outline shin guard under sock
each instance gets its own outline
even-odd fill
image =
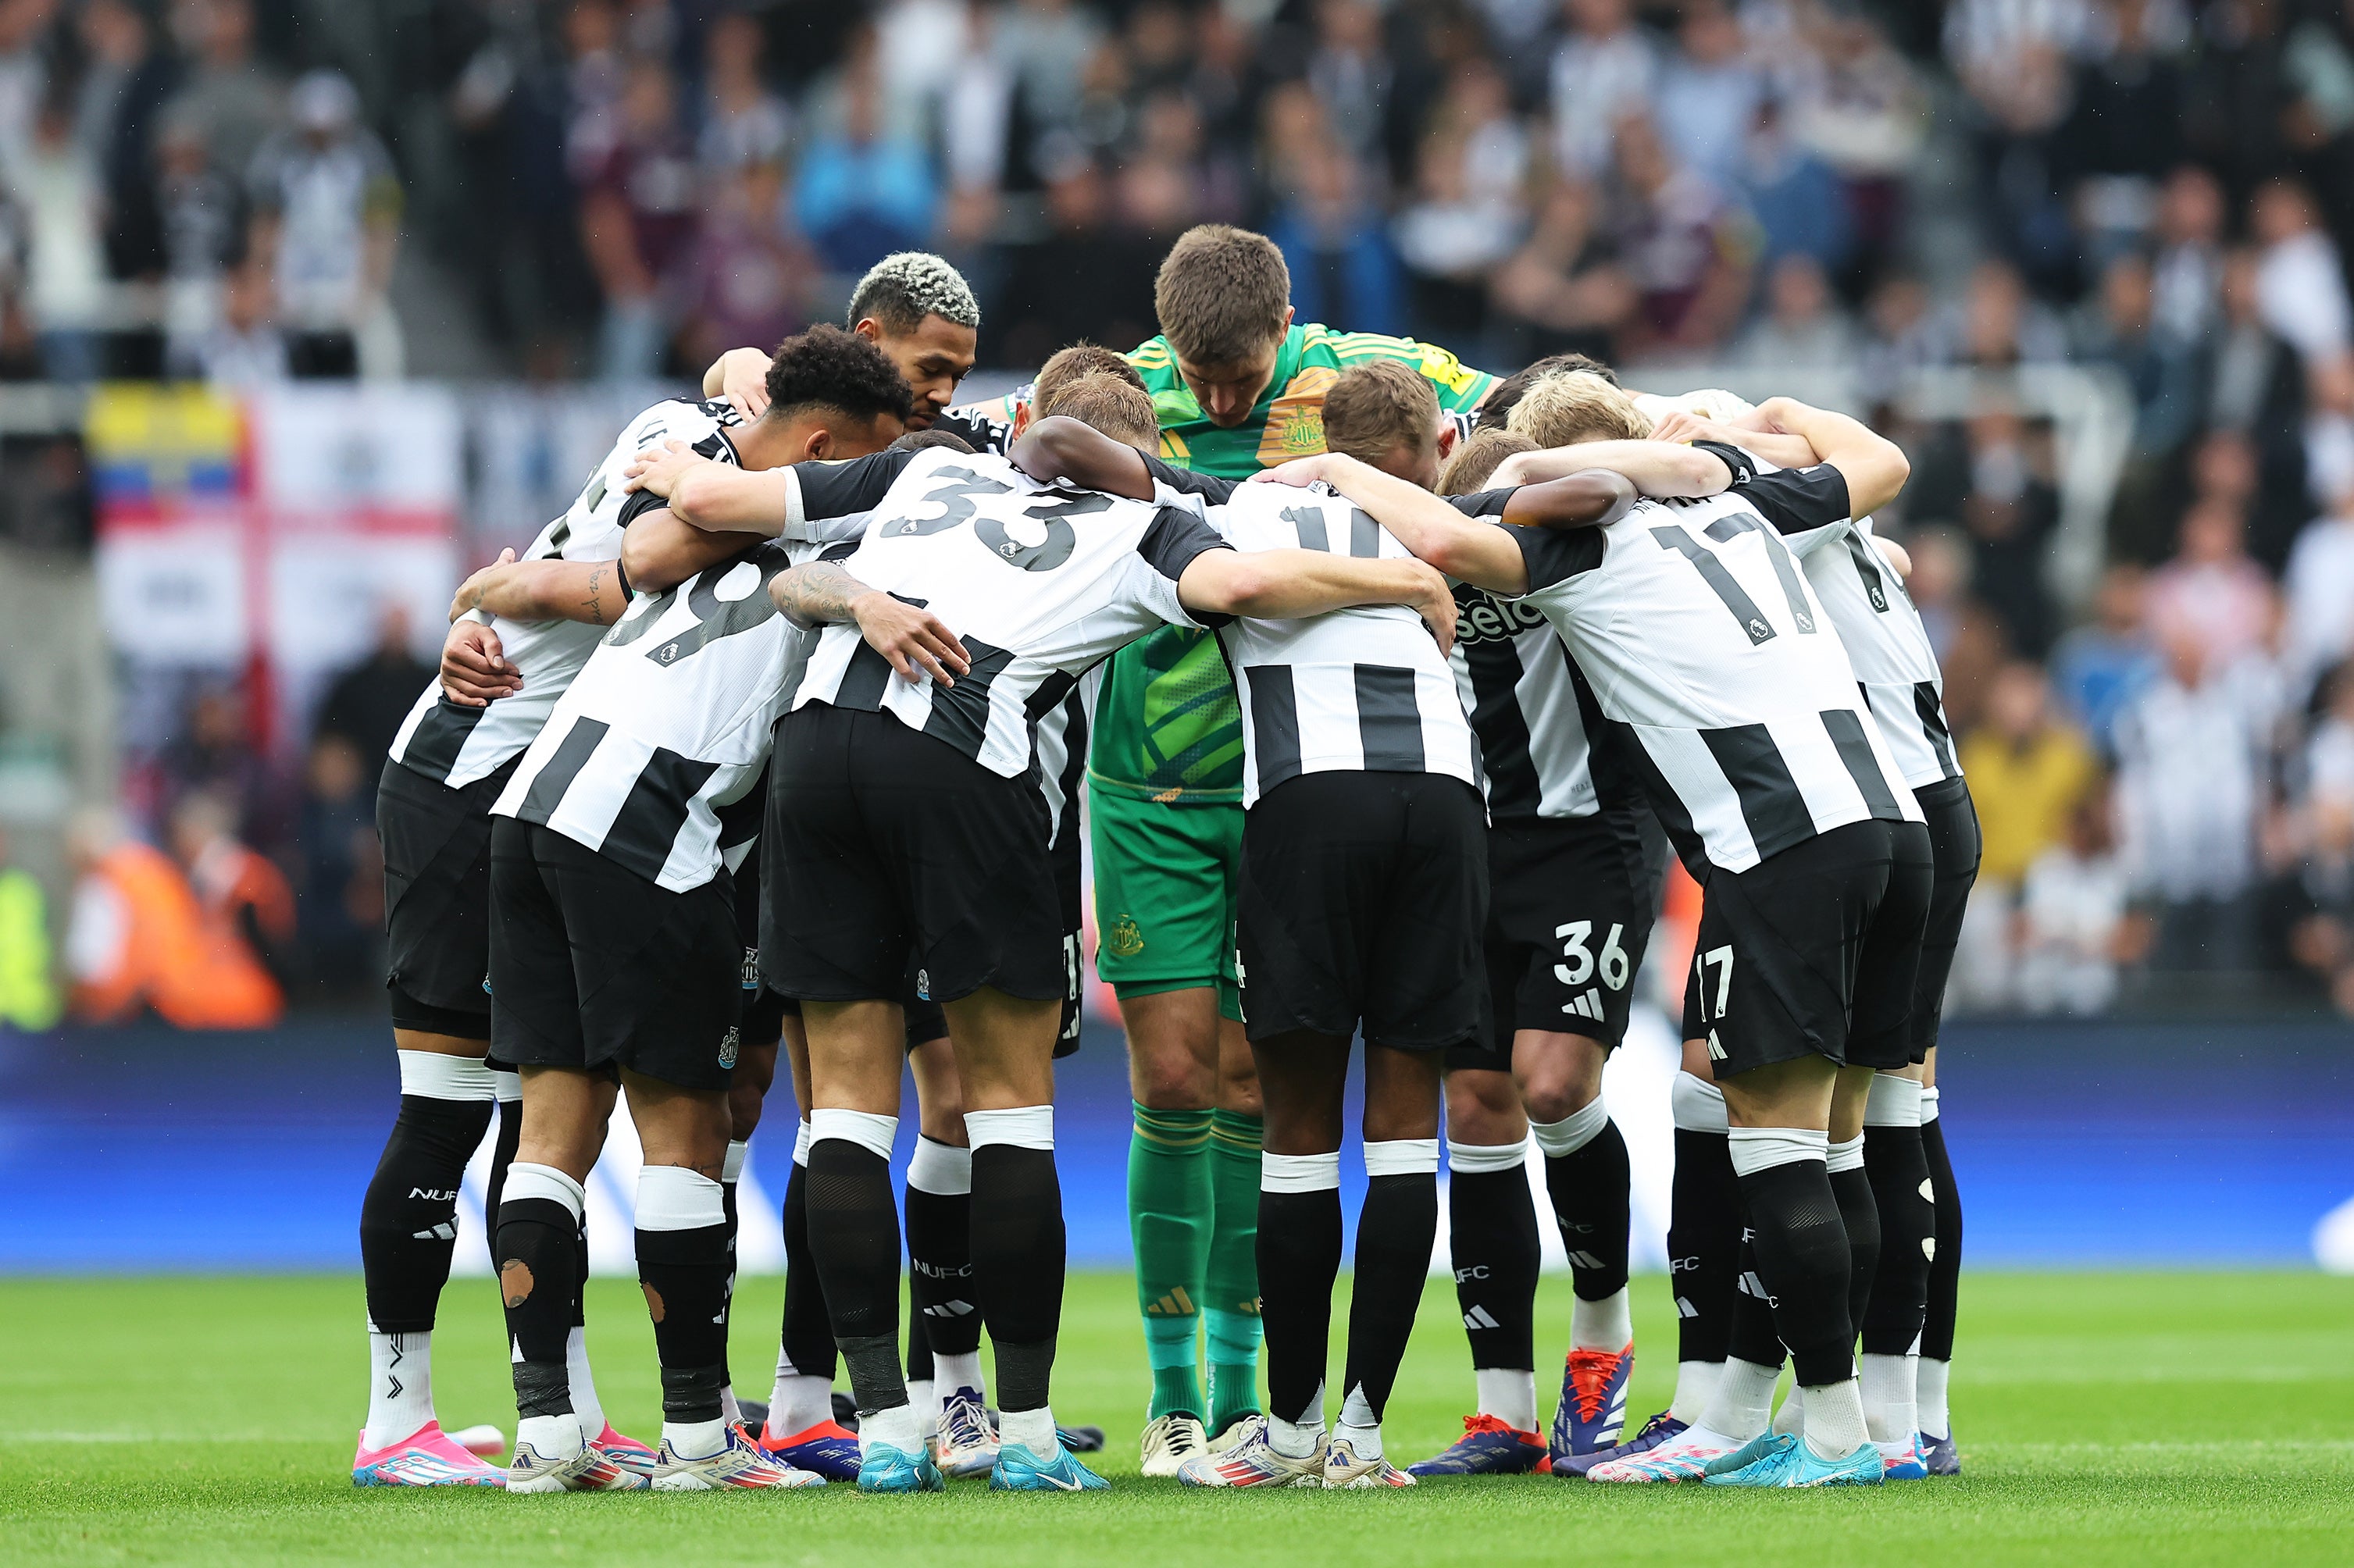
[[[1342,1252],[1342,1220],[1339,1187],[1339,1154],[1300,1155],[1263,1154],[1256,1261],[1261,1293],[1268,1411],[1271,1418],[1300,1426],[1322,1427],[1321,1399],[1329,1347],[1332,1292]]]
[[[1935,1089],[1924,1090],[1923,1143],[1934,1194],[1935,1228],[1919,1354],[1925,1359],[1949,1362],[1953,1357],[1958,1292],[1958,1271],[1963,1251],[1963,1214],[1945,1138],[1943,1118],[1936,1113]]]
[[[1129,1151],[1127,1194],[1137,1289],[1153,1383],[1148,1420],[1181,1412],[1203,1418],[1208,1412],[1196,1373],[1196,1340],[1216,1211],[1211,1109],[1158,1109],[1132,1103],[1132,1128]]]
[[[1378,1426],[1409,1339],[1436,1241],[1437,1139],[1373,1141],[1364,1146],[1369,1189],[1361,1210],[1344,1372],[1342,1424],[1353,1427]]]
[[[1721,1363],[1728,1351],[1742,1227],[1740,1193],[1729,1155],[1726,1133],[1678,1126],[1674,1134],[1675,1163],[1672,1182],[1670,1234],[1670,1281],[1679,1319],[1679,1361]]]
[[[1826,1135],[1800,1128],[1733,1128],[1729,1147],[1739,1178],[1759,1278],[1774,1304],[1774,1319],[1780,1339],[1789,1349],[1798,1383],[1809,1387],[1845,1381],[1853,1375],[1853,1331],[1847,1307],[1852,1270],[1848,1240],[1825,1161]]]
[[[822,1282],[809,1238],[807,1150],[798,1148],[782,1204],[782,1228],[787,1270],[780,1334],[781,1355],[797,1375],[821,1377],[831,1383],[837,1368],[837,1351]]]
[[[978,1350],[983,1322],[973,1291],[970,1245],[971,1165],[970,1150],[928,1138],[919,1138],[909,1167],[905,1192],[905,1223],[909,1267],[910,1312],[907,1365],[910,1383],[932,1380],[935,1356],[968,1356]]]
[[[1905,1356],[1924,1329],[1935,1226],[1934,1192],[1918,1123],[1911,1125],[1867,1125],[1865,1171],[1871,1181],[1882,1238],[1871,1292],[1860,1326],[1861,1349],[1865,1354]]]
[[[1876,1204],[1863,1160],[1861,1138],[1849,1145],[1831,1145],[1828,1171],[1850,1248],[1849,1319],[1851,1325],[1861,1325],[1866,1309],[1881,1251],[1881,1231]]]
[[[808,1171],[808,1221],[811,1245],[835,1340],[848,1365],[854,1396],[862,1414],[904,1406],[908,1401],[897,1351],[901,1247],[888,1161],[896,1118],[822,1107],[814,1111]]]
[[[579,1183],[551,1167],[518,1162],[510,1169],[493,1245],[510,1349],[518,1413],[524,1417],[568,1416],[573,1413],[567,1363],[568,1340],[579,1290],[578,1236],[585,1193]]]
[[[1535,1296],[1542,1258],[1536,1215],[1525,1171],[1523,1145],[1479,1146],[1449,1143],[1449,1242],[1456,1292],[1475,1371],[1492,1369],[1533,1371],[1532,1324]]]
[[[434,1327],[439,1298],[448,1279],[457,1236],[458,1202],[465,1169],[492,1120],[492,1073],[478,1060],[424,1052],[400,1051],[402,1088],[397,1117],[362,1203],[360,1235],[367,1318],[377,1331],[398,1334],[424,1333]]]
[[[635,1242],[640,1280],[653,1326],[661,1370],[665,1427],[716,1422],[721,1419],[726,1379],[726,1308],[731,1264],[722,1183],[679,1165],[642,1167],[638,1185]]]
[[[1204,1278],[1205,1349],[1210,1375],[1210,1429],[1218,1433],[1258,1410],[1258,1351],[1260,1332],[1256,1245],[1263,1133],[1263,1119],[1219,1108],[1212,1113],[1210,1156],[1213,1192],[1213,1225]]]
[[[1580,1300],[1599,1301],[1625,1288],[1628,1282],[1631,1207],[1631,1171],[1624,1138],[1609,1117],[1606,1104],[1598,1098],[1560,1122],[1536,1126],[1532,1130],[1543,1154],[1547,1192],[1573,1273],[1574,1290]]]
[[[972,1160],[971,1253],[974,1294],[994,1349],[998,1407],[1008,1415],[1041,1410],[1048,1406],[1066,1267],[1066,1239],[1054,1148],[1053,1107],[1044,1105],[969,1112],[965,1118]]]

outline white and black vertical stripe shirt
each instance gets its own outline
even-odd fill
[[[1787,543],[1803,562],[1807,577],[1845,647],[1867,701],[1907,785],[1915,789],[1961,776],[1942,700],[1942,673],[1924,623],[1900,577],[1873,543],[1870,517],[1787,534]]]
[[[901,679],[848,623],[825,627],[792,701],[885,712],[1008,778],[1024,777],[1036,765],[1034,729],[1096,662],[1160,624],[1201,626],[1179,603],[1176,582],[1194,558],[1227,543],[1193,510],[1037,482],[1002,458],[932,449],[882,453],[844,465],[801,464],[790,471],[787,537],[823,535],[813,521],[856,512],[873,513],[844,567],[861,581],[931,610],[959,634],[972,665],[950,688]]]
[[[775,542],[707,569],[666,593],[641,596],[605,636],[531,744],[492,811],[550,828],[674,892],[691,889],[739,864],[756,840],[761,806],[758,786],[770,752],[775,725],[813,639],[778,612],[766,588],[776,574],[821,552],[817,544]]]
[[[587,622],[501,620],[496,627],[503,654],[524,674],[522,690],[480,708],[450,702],[437,682],[429,684],[398,730],[390,750],[391,759],[454,789],[491,775],[531,743],[605,634],[605,628]],[[623,492],[622,469],[641,450],[682,439],[704,456],[732,464],[737,461],[726,431],[741,420],[725,401],[667,400],[643,411],[629,423],[563,517],[547,525],[525,554],[526,560],[617,561],[625,527],[636,517],[666,503],[649,491]]]
[[[1759,474],[1755,459],[1712,446],[1735,473],[1733,487],[1709,499],[1640,503],[1610,525],[1566,530],[1512,528],[1529,568],[1528,602],[1553,624],[1587,674],[1603,712],[1633,737],[1628,753],[1660,819],[1686,859],[1738,874],[1812,836],[1861,819],[1920,820],[1919,809],[1861,699],[1845,650],[1780,533],[1836,523],[1849,514],[1845,478],[1828,465]]]
[[[1479,787],[1479,753],[1446,657],[1416,611],[1403,606],[1364,606],[1288,621],[1236,618],[1217,630],[1240,693],[1246,746],[1244,802],[1246,810],[1269,790],[1302,774],[1328,771],[1424,772],[1451,776]],[[1364,513],[1328,486],[1239,485],[1208,513],[1210,522],[1241,551],[1307,548],[1366,558],[1411,558],[1408,551]]]

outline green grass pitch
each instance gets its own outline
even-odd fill
[[[1391,1494],[1193,1494],[1135,1478],[1132,1445],[1146,1393],[1140,1332],[1124,1277],[1090,1273],[1072,1278],[1056,1387],[1059,1415],[1108,1428],[1108,1494],[997,1497],[969,1482],[938,1498],[864,1499],[843,1485],[800,1494],[557,1496],[353,1489],[346,1479],[365,1377],[357,1278],[298,1277],[0,1282],[0,1562],[426,1562],[912,1563],[1475,1564],[2094,1563],[2354,1563],[2354,1281],[2299,1274],[1970,1275],[1954,1401],[1968,1472],[1962,1479],[1805,1495],[1606,1487],[1537,1478],[1444,1482]],[[1469,1396],[1467,1356],[1442,1280],[1430,1289],[1386,1429],[1394,1451],[1417,1457],[1450,1439]],[[446,1423],[514,1425],[490,1282],[464,1279],[449,1290],[437,1339],[436,1394]],[[628,1430],[652,1437],[659,1417],[650,1327],[629,1281],[593,1286],[591,1344],[607,1406]],[[1674,1369],[1664,1288],[1654,1277],[1635,1282],[1642,1360],[1630,1408],[1638,1420],[1662,1404]],[[755,1278],[738,1296],[734,1361],[743,1386],[766,1389],[781,1282]],[[1566,1282],[1546,1281],[1539,1343],[1565,1341]]]

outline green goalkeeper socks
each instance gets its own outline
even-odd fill
[[[1208,1425],[1214,1434],[1258,1411],[1257,1364],[1260,1330],[1256,1251],[1263,1121],[1220,1109],[1211,1115],[1210,1141],[1214,1223],[1209,1245],[1205,1286],[1213,1408]]]
[[[1128,1195],[1138,1288],[1154,1385],[1150,1419],[1181,1411],[1199,1416],[1206,1407],[1196,1375],[1196,1342],[1205,1268],[1211,1248],[1213,1202],[1211,1145],[1213,1113],[1207,1110],[1158,1110],[1136,1104],[1129,1164]]]

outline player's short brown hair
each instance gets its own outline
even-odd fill
[[[1141,387],[1108,374],[1087,375],[1061,388],[1055,397],[1050,413],[1076,419],[1115,440],[1150,453],[1159,450],[1158,422],[1152,402]]]
[[[1067,387],[1090,375],[1108,375],[1130,384],[1141,392],[1147,389],[1140,375],[1119,352],[1083,341],[1066,346],[1050,356],[1040,370],[1032,387],[1031,404],[1033,414],[1041,418],[1055,412],[1054,402]]]
[[[1417,457],[1435,451],[1437,436],[1438,404],[1431,381],[1405,362],[1394,359],[1375,359],[1349,368],[1333,382],[1323,397],[1322,415],[1326,448],[1378,466],[1401,446]]]
[[[1499,426],[1482,424],[1469,440],[1458,447],[1442,470],[1437,489],[1440,495],[1451,496],[1473,494],[1488,487],[1490,478],[1505,459],[1516,453],[1539,450],[1537,443],[1529,437]]]
[[[1640,412],[1629,393],[1589,371],[1574,371],[1539,378],[1511,411],[1506,429],[1528,436],[1544,449],[1596,440],[1648,439],[1653,422]]]
[[[1266,236],[1225,225],[1206,224],[1191,228],[1179,238],[1160,267],[1155,288],[1155,307],[1161,331],[1178,357],[1195,366],[1225,366],[1253,359],[1284,334],[1290,300],[1290,280],[1282,253]]]

